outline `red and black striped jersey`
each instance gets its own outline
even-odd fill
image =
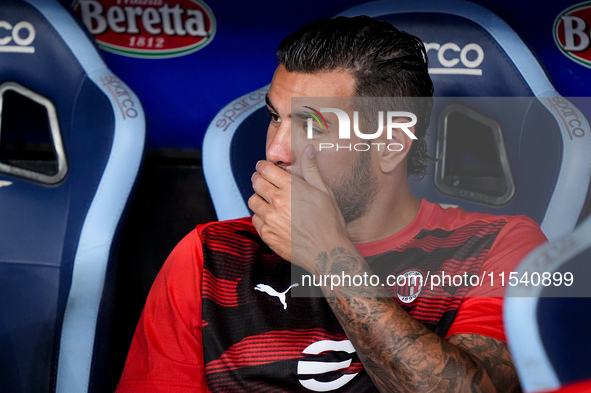
[[[300,391],[371,392],[376,391],[340,325],[318,287],[321,278],[302,280],[306,273],[295,274],[293,266],[276,255],[260,238],[250,221],[232,221],[201,227],[200,232],[204,264],[203,289],[203,329],[205,372],[208,387],[213,391],[259,392]],[[412,224],[402,232],[381,241],[358,246],[377,277],[373,283],[382,286],[407,312],[442,337],[462,332],[479,333],[503,339],[500,299],[490,299],[503,294],[490,283],[490,273],[495,275],[512,268],[527,251],[544,240],[537,225],[523,217],[503,217],[480,214],[469,214],[457,209],[443,209],[437,205],[423,201],[419,214]],[[468,278],[474,276],[487,281],[485,286],[472,286]],[[465,300],[469,304],[455,327],[454,323]],[[448,281],[432,287],[430,277],[438,277]],[[306,297],[295,296],[308,284]],[[484,318],[479,325],[469,320]],[[476,315],[470,314],[477,308]]]
[[[208,392],[311,392],[315,391],[356,392],[376,391],[349,341],[317,287],[311,282],[306,290],[319,296],[300,297],[293,294],[305,286],[301,275],[292,275],[292,266],[272,252],[260,238],[249,219],[203,224],[182,240],[169,257],[154,283],[134,336],[118,392],[149,391]],[[511,271],[526,254],[546,239],[536,224],[524,216],[499,216],[471,213],[422,201],[420,210],[414,221],[399,233],[377,242],[356,245],[390,295],[395,296],[405,311],[443,337],[464,333],[480,334],[504,340],[500,285],[457,285],[452,280],[448,285],[430,286],[429,277],[458,276],[488,277]],[[425,281],[420,285],[410,279],[422,276]],[[396,281],[386,282],[389,276],[407,278]]]

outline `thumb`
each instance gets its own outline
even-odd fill
[[[317,164],[316,157],[316,153],[315,149],[313,145],[307,145],[304,149],[302,157],[302,173],[304,180],[308,183],[312,185],[320,190],[328,193],[328,190],[323,180]]]

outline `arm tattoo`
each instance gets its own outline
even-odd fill
[[[356,349],[374,385],[383,392],[520,392],[517,377],[506,344],[496,339],[472,334],[459,334],[444,340],[413,318],[396,303],[382,288],[374,287],[339,286],[332,289],[322,288],[331,308]],[[356,250],[338,247],[328,252],[322,252],[317,257],[317,269],[320,274],[339,274],[343,272],[351,275],[371,272],[368,265]]]

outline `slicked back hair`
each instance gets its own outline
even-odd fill
[[[425,175],[427,166],[433,160],[428,156],[424,136],[430,120],[433,91],[433,85],[428,72],[428,59],[423,43],[419,38],[397,29],[388,22],[378,21],[367,16],[360,16],[352,18],[341,17],[313,22],[304,26],[281,42],[277,52],[278,61],[290,72],[312,73],[338,71],[348,71],[353,75],[355,82],[355,96],[360,97],[424,97],[418,100],[418,107],[413,110],[416,116],[415,135],[418,139],[413,141],[407,160],[407,172],[420,178]]]

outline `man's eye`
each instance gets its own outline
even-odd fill
[[[269,110],[268,115],[271,119],[272,122],[278,122],[280,121],[280,117],[275,113],[270,111]]]
[[[319,136],[324,134],[324,131],[319,129],[320,128],[312,127],[312,131],[314,136]]]
[[[319,137],[325,134],[325,130],[317,126],[317,123],[309,121],[310,120],[309,118],[307,122],[303,122],[301,126],[302,130],[307,136],[308,139]]]

